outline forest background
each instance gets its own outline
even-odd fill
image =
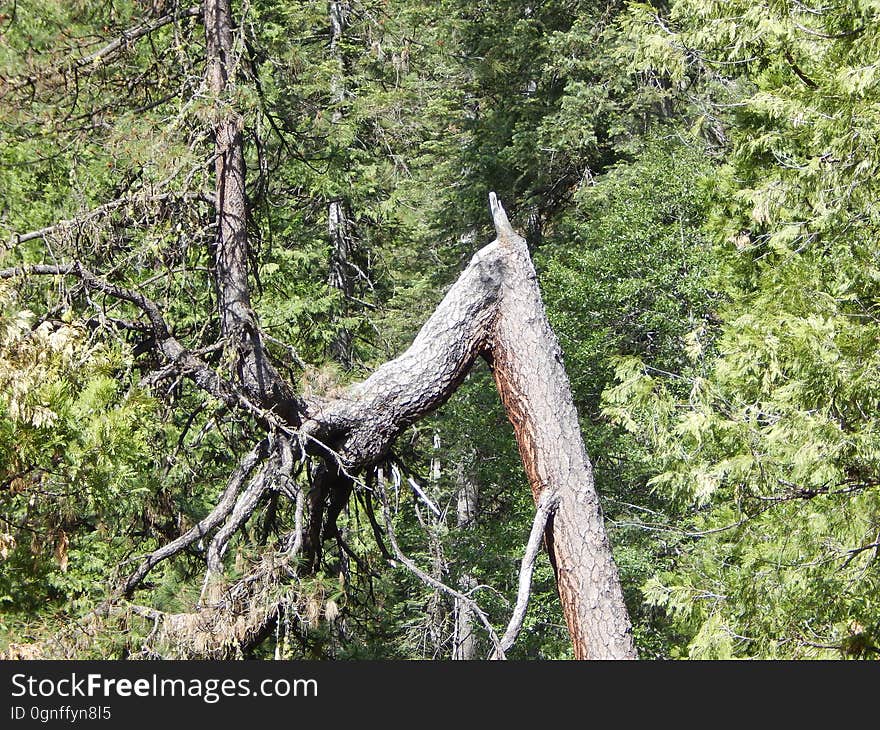
[[[653,5],[600,0],[528,2],[243,0],[233,3],[234,83],[224,101],[240,115],[245,159],[253,305],[276,361],[303,395],[331,395],[404,350],[473,254],[493,237],[486,196],[495,190],[529,244],[550,321],[561,345],[641,658],[872,658],[880,649],[877,558],[880,551],[880,248],[875,241],[880,217],[880,1],[681,0]],[[155,569],[133,604],[95,611],[141,557],[202,520],[255,440],[254,420],[161,368],[136,311],[71,277],[16,274],[0,282],[0,646],[6,656],[99,658],[200,656],[198,649],[158,630],[157,613],[184,616],[203,591],[204,546],[195,544]],[[174,334],[223,372],[209,242],[214,234],[212,96],[205,86],[205,34],[199,8],[170,0],[14,0],[0,6],[0,269],[75,261],[160,303]],[[425,573],[471,596],[500,633],[516,600],[520,562],[535,511],[512,432],[486,365],[480,365],[441,409],[401,434],[393,450],[403,469],[391,519],[401,548]],[[264,658],[470,658],[486,656],[491,643],[464,604],[390,558],[363,492],[348,504],[317,568],[272,596],[285,607],[269,632],[237,655]],[[568,658],[572,652],[548,556],[538,557],[531,602],[510,658]],[[229,546],[226,569],[237,576],[275,548],[295,512],[269,497]]]

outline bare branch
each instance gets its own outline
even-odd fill
[[[407,477],[408,482],[418,497],[424,502],[437,518],[441,518],[441,511],[431,500],[428,496],[420,487],[416,481],[411,477]]]
[[[200,539],[216,527],[233,509],[236,497],[244,481],[250,474],[261,459],[265,458],[269,444],[268,439],[263,439],[242,459],[230,478],[223,494],[213,510],[195,526],[174,541],[153,552],[125,582],[121,592],[124,596],[129,597],[150,571],[160,562],[179,553],[194,542]]]
[[[235,532],[245,524],[253,513],[257,505],[267,489],[267,475],[265,467],[250,482],[248,486],[235,503],[234,507],[226,522],[213,539],[209,547],[207,557],[208,573],[222,573],[222,558],[229,540]]]
[[[498,638],[486,614],[475,601],[433,577],[421,569],[409,558],[404,554],[399,546],[393,526],[390,505],[383,480],[377,480],[379,493],[382,501],[386,532],[397,560],[424,583],[453,597],[475,614],[483,625],[486,630],[498,656],[504,659],[504,651]]]
[[[0,93],[0,98],[29,86],[35,86],[37,82],[52,83],[63,81],[68,73],[80,70],[93,70],[109,60],[119,51],[135,41],[167,25],[183,18],[200,16],[201,12],[201,7],[193,7],[163,16],[153,21],[126,30],[111,42],[94,52],[90,54],[47,70],[39,75],[33,75],[12,85],[5,91]]]
[[[78,262],[53,265],[36,264],[0,270],[0,280],[30,275],[77,275],[86,287],[100,291],[115,298],[130,302],[143,311],[149,319],[158,349],[178,371],[189,378],[199,387],[231,407],[243,408],[268,428],[279,430],[292,436],[296,436],[286,419],[266,408],[259,406],[240,393],[236,386],[222,378],[206,363],[191,352],[172,336],[157,304],[139,292],[112,284],[96,276]]]
[[[82,226],[89,222],[109,214],[128,205],[134,205],[151,202],[159,202],[174,199],[179,199],[183,201],[200,201],[214,205],[214,195],[209,193],[202,192],[198,193],[167,193],[151,195],[138,195],[119,198],[99,206],[78,217],[59,221],[52,225],[40,229],[18,234],[13,234],[12,239],[13,244],[44,238],[62,230]]]
[[[115,298],[127,301],[134,304],[147,315],[157,340],[166,340],[170,338],[169,330],[158,306],[144,295],[133,290],[127,289],[100,279],[78,262],[64,264],[50,265],[30,265],[0,270],[0,279],[8,279],[20,276],[35,275],[77,275],[87,287],[103,292]]]
[[[539,552],[547,523],[558,501],[558,495],[552,489],[545,489],[539,500],[529,538],[520,569],[518,591],[516,604],[507,628],[501,640],[501,647],[504,652],[509,651],[520,633],[528,606],[531,588],[531,580],[536,559]],[[494,659],[504,658],[496,652],[490,657]]]

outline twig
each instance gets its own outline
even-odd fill
[[[442,513],[438,507],[436,506],[419,486],[415,480],[411,477],[407,477],[407,480],[415,492],[435,515],[436,517],[440,518]]]
[[[520,568],[518,592],[516,604],[507,628],[501,640],[501,649],[506,652],[512,647],[522,628],[530,597],[532,576],[537,556],[540,549],[548,519],[558,503],[558,495],[548,487],[544,489],[539,499],[529,538]],[[504,658],[495,651],[490,658],[495,659]]]
[[[128,44],[161,28],[179,19],[201,15],[201,7],[193,7],[174,13],[168,14],[148,23],[125,30],[115,39],[100,49],[86,56],[81,57],[68,64],[57,66],[38,76],[30,76],[24,80],[11,86],[0,98],[8,93],[15,92],[29,85],[34,87],[39,80],[54,80],[65,77],[65,72],[88,68],[96,68],[101,62],[110,57]]]
[[[486,615],[476,602],[423,571],[409,558],[402,551],[398,544],[392,523],[390,506],[384,484],[380,483],[378,489],[382,502],[387,534],[397,560],[427,585],[454,597],[462,603],[477,616],[486,630],[499,658],[504,658],[504,652],[499,639]]]
[[[229,513],[235,505],[235,498],[242,484],[266,453],[269,445],[268,439],[264,439],[243,458],[230,478],[226,489],[211,513],[183,535],[150,554],[134,573],[126,580],[121,592],[123,596],[130,596],[145,577],[158,563],[177,554],[216,527]]]
[[[22,243],[38,239],[42,239],[58,231],[76,226],[81,226],[90,221],[112,212],[126,205],[144,204],[150,202],[159,202],[176,198],[186,201],[201,201],[213,205],[215,201],[213,194],[207,193],[163,193],[151,195],[138,195],[120,198],[101,205],[78,217],[59,221],[52,225],[36,230],[12,235],[12,243]]]

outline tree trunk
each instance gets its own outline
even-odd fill
[[[500,245],[507,250],[501,298],[489,359],[506,412],[514,427],[518,446],[536,503],[545,489],[554,490],[558,501],[546,527],[545,538],[556,575],[560,597],[577,659],[636,658],[631,627],[595,487],[592,468],[584,447],[569,382],[563,366],[561,349],[546,317],[534,269],[524,239],[514,234],[500,205],[492,199]]]
[[[452,655],[452,660],[473,660],[478,658],[477,623],[472,611],[461,600],[455,599],[455,639]],[[465,465],[459,465],[457,477],[457,525],[460,531],[471,531],[475,529],[478,509],[479,491],[478,484],[467,471]],[[467,595],[477,584],[477,580],[466,570],[460,578],[460,590]]]
[[[222,102],[233,86],[230,75],[234,70],[232,34],[232,18],[229,0],[204,0],[204,21],[206,37],[206,83],[215,100],[215,118],[214,122],[217,237],[212,250],[221,328],[238,380],[248,397],[267,410],[274,409],[290,422],[296,423],[299,406],[291,388],[278,373],[270,362],[256,317],[251,305],[248,277],[249,246],[247,228],[248,207],[245,186],[246,170],[242,129],[243,119]]]
[[[534,270],[524,239],[513,232],[493,193],[491,200],[498,237],[478,252],[413,341],[410,348],[334,399],[260,401],[287,420],[286,432],[300,439],[305,450],[322,458],[311,495],[310,523],[306,537],[308,565],[319,566],[321,541],[336,534],[335,519],[351,495],[352,474],[372,469],[386,458],[394,440],[403,429],[442,405],[452,394],[478,356],[483,356],[491,367],[507,413],[513,425],[523,463],[536,503],[550,506],[544,537],[556,574],[560,598],[577,658],[636,658],[631,628],[603,520],[559,347],[546,318]],[[209,393],[225,395],[235,385],[226,382],[171,337],[156,304],[141,295],[103,281],[78,264],[1,270],[0,278],[46,274],[79,275],[83,285],[139,306],[152,324],[160,351]],[[288,437],[276,437],[262,467],[239,498],[208,550],[212,573],[222,568],[223,550],[232,534],[245,524],[261,496],[290,466]],[[175,555],[200,536],[188,535],[154,552],[125,584],[124,593],[129,596],[157,563]],[[217,505],[204,529],[213,530],[229,511]],[[240,369],[240,387],[251,396],[250,370]],[[245,636],[264,636],[266,627],[246,627]],[[225,268],[218,264],[216,275],[222,292]],[[328,520],[322,525],[320,518],[328,498]],[[233,408],[241,402],[230,395],[226,401]],[[294,409],[289,416],[282,406]]]
[[[342,299],[341,314],[346,319],[350,312],[350,303],[355,287],[355,279],[352,275],[352,265],[351,260],[355,252],[355,241],[352,229],[352,224],[348,216],[348,206],[344,200],[334,200],[328,204],[328,231],[331,245],[331,249],[328,284],[340,292]],[[333,358],[347,369],[352,368],[353,358],[352,348],[353,340],[352,333],[344,323],[335,335],[330,345],[330,351]]]
[[[349,499],[356,475],[370,472],[387,459],[395,438],[406,428],[441,405],[451,396],[478,356],[487,359],[513,427],[533,496],[550,512],[544,536],[556,573],[559,593],[577,658],[635,658],[631,630],[558,343],[547,321],[525,240],[514,232],[494,194],[489,197],[498,238],[478,252],[403,354],[381,366],[369,377],[333,399],[300,398],[272,365],[250,297],[245,156],[241,117],[228,104],[235,68],[230,0],[205,0],[206,84],[216,103],[214,116],[217,236],[211,248],[221,330],[233,378],[225,378],[173,337],[157,304],[139,293],[102,280],[78,262],[0,270],[0,279],[26,274],[78,276],[84,287],[130,303],[142,311],[155,335],[155,348],[169,363],[162,372],[175,370],[231,408],[242,409],[267,431],[265,444],[256,448],[235,473],[221,501],[197,528],[151,553],[117,594],[131,596],[156,564],[175,555],[209,532],[215,532],[207,552],[209,575],[222,571],[225,548],[269,491],[288,494],[296,503],[297,526],[279,572],[270,566],[264,573],[283,579],[293,552],[303,551],[312,570],[320,565],[322,541],[337,536],[335,520]],[[300,524],[306,496],[289,488],[295,452],[319,458],[308,503],[309,526]],[[236,628],[236,636],[264,637],[278,613],[278,607],[252,614],[263,617]],[[331,4],[335,40],[341,32],[344,4]],[[242,590],[214,604],[237,612]],[[213,638],[199,638],[204,654],[227,649],[208,647]],[[482,625],[491,631],[485,615],[479,614]]]
[[[313,404],[302,430],[313,438],[332,441],[348,469],[361,469],[379,462],[402,429],[446,402],[479,354],[490,364],[506,411],[514,427],[519,449],[536,504],[545,489],[552,490],[554,504],[545,535],[558,583],[560,598],[577,658],[636,658],[630,623],[604,523],[559,346],[546,317],[534,269],[524,239],[514,232],[493,192],[491,202],[498,238],[478,252],[417,336],[410,348],[334,401]]]
[[[331,249],[328,278],[328,284],[340,292],[342,299],[341,311],[343,318],[347,318],[350,310],[350,303],[355,287],[353,260],[357,244],[354,234],[349,202],[343,197],[332,201],[328,205],[328,231]],[[343,118],[342,107],[345,97],[345,61],[340,44],[348,23],[350,7],[347,2],[332,0],[328,6],[331,25],[331,37],[330,50],[337,68],[330,81],[331,103],[335,108],[331,117],[333,124],[339,124]],[[342,325],[330,345],[330,351],[333,358],[348,369],[352,366],[352,350],[353,336],[347,325]]]

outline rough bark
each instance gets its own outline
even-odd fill
[[[537,505],[545,489],[555,490],[558,503],[547,524],[546,542],[556,574],[560,596],[577,659],[632,658],[636,657],[630,623],[594,483],[592,467],[586,453],[568,379],[563,366],[561,349],[547,319],[526,242],[511,229],[504,212],[493,196],[492,205],[500,247],[505,251],[501,301],[489,356],[498,389],[516,434],[517,444]]]
[[[351,387],[340,397],[330,400],[313,399],[307,402],[307,417],[300,432],[318,452],[322,444],[332,447],[347,470],[358,470],[375,464],[385,457],[395,437],[404,429],[448,400],[476,358],[484,349],[493,326],[501,280],[503,253],[494,242],[478,252],[418,334],[413,343],[403,354],[379,367],[369,378]]]
[[[445,403],[480,355],[489,363],[514,430],[536,504],[549,489],[553,498],[544,536],[556,573],[560,597],[577,658],[635,658],[630,625],[562,360],[560,348],[547,320],[525,240],[513,231],[500,204],[490,197],[498,237],[476,254],[406,351],[336,398],[301,400],[272,364],[249,296],[246,173],[241,119],[228,103],[234,69],[230,0],[204,0],[207,57],[206,83],[216,103],[214,117],[217,237],[212,249],[220,323],[232,375],[225,378],[176,340],[157,304],[140,292],[100,279],[77,262],[1,270],[0,279],[26,274],[76,276],[87,287],[135,306],[150,324],[157,350],[169,361],[168,368],[189,376],[196,385],[233,407],[245,409],[271,437],[283,432],[320,460],[313,473],[308,526],[299,524],[289,543],[303,549],[310,569],[320,566],[322,540],[336,535],[335,519],[352,493],[353,479],[386,459],[395,438],[408,426]],[[154,565],[216,528],[209,552],[210,573],[219,573],[227,540],[246,522],[269,486],[283,484],[291,468],[290,446],[281,438],[265,458],[248,457],[234,476],[216,509],[191,532],[153,553],[123,586],[124,594],[133,593]],[[485,615],[471,599],[424,574],[427,583],[461,601],[479,618],[502,657],[503,650]],[[267,625],[248,625],[241,636],[264,637]],[[234,596],[250,595],[255,580],[237,582]],[[419,571],[399,550],[389,526],[389,537],[398,560]],[[301,516],[305,500],[299,492],[292,495]],[[274,622],[277,609],[254,613]],[[265,575],[288,576],[287,555],[283,572],[267,571]],[[239,606],[236,600],[219,599],[214,605]],[[257,474],[240,494],[241,485],[250,473]]]
[[[230,75],[234,70],[231,10],[229,0],[205,0],[204,11],[207,61],[206,82],[215,100],[215,121],[214,125],[217,238],[212,250],[215,270],[214,277],[217,289],[221,329],[238,379],[248,396],[268,410],[274,410],[290,423],[298,423],[300,407],[289,384],[281,377],[270,361],[251,302],[248,278],[249,247],[247,225],[246,171],[241,118],[224,103],[224,98],[233,89]]]
[[[545,489],[554,489],[557,501],[544,533],[558,582],[560,597],[577,658],[636,658],[630,623],[594,483],[592,466],[586,454],[559,344],[548,322],[525,240],[514,232],[493,193],[491,203],[498,237],[477,253],[404,354],[380,367],[371,377],[348,390],[343,397],[314,408],[302,430],[316,438],[329,440],[345,467],[358,470],[379,461],[401,430],[443,403],[451,395],[479,353],[490,363],[505,409],[513,425],[523,463],[537,505]]]
[[[452,660],[473,660],[478,658],[477,628],[475,618],[469,608],[460,601],[456,600],[454,613],[455,619],[455,639],[452,654]],[[479,500],[479,490],[477,482],[461,466],[457,475],[457,487],[456,504],[457,526],[461,531],[471,531],[475,530]],[[467,595],[477,584],[476,579],[466,571],[460,578],[461,591]]]
[[[344,196],[329,202],[327,208],[329,241],[331,248],[328,277],[328,285],[340,292],[342,299],[340,311],[343,318],[347,318],[350,311],[350,303],[355,291],[356,269],[353,260],[358,246],[350,213],[351,203]],[[349,3],[338,0],[332,0],[329,4],[329,14],[331,29],[330,53],[337,68],[330,81],[330,101],[335,107],[331,119],[334,125],[343,121],[342,105],[346,97],[345,76],[346,72],[345,59],[340,45],[347,27],[351,9]],[[351,368],[353,360],[353,335],[347,326],[342,325],[330,345],[331,356],[346,368]]]

